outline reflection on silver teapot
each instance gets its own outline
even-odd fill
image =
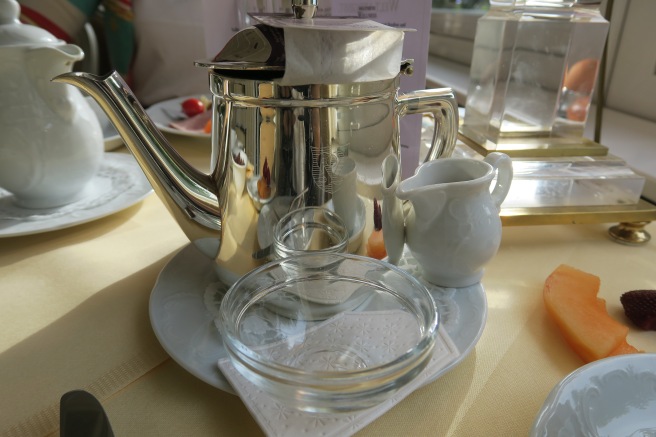
[[[404,63],[399,74],[391,79],[357,83],[313,84],[298,86],[283,86],[266,70],[228,70],[209,62],[199,64],[209,69],[210,87],[213,96],[211,169],[209,174],[201,173],[180,158],[152,122],[125,83],[116,72],[100,78],[82,72],[60,75],[54,80],[78,86],[94,97],[108,114],[158,193],[187,235],[203,253],[215,258],[220,279],[230,283],[267,260],[261,256],[271,242],[267,238],[276,222],[292,208],[300,206],[321,206],[334,210],[338,206],[340,215],[350,228],[349,251],[366,253],[366,239],[373,229],[373,200],[382,198],[380,165],[389,154],[400,157],[399,118],[407,114],[431,113],[437,122],[429,159],[450,155],[455,145],[458,117],[456,100],[450,89],[423,90],[399,95],[399,80],[410,64]],[[339,198],[339,192],[352,194]]]

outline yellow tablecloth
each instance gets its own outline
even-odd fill
[[[58,434],[58,401],[65,391],[83,387],[97,395],[106,409],[116,436],[175,436],[258,435],[262,433],[238,397],[212,387],[189,374],[167,355],[154,336],[148,316],[148,298],[159,272],[187,240],[155,194],[142,202],[111,216],[68,229],[0,240],[0,436]],[[625,322],[618,296],[631,289],[656,288],[656,240],[642,247],[621,246],[607,238],[607,225],[505,227],[500,252],[488,266],[483,281],[490,309],[485,330],[473,352],[453,371],[417,391],[357,435],[526,436],[543,401],[556,383],[583,364],[563,341],[544,312],[542,293],[543,281],[558,264],[566,263],[601,277],[600,297],[607,299],[610,314]],[[206,168],[209,163],[209,145],[202,141],[178,140],[175,144],[192,163]],[[646,351],[656,352],[656,334],[631,328],[629,342]],[[656,236],[656,225],[647,227]]]

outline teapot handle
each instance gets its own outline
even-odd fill
[[[399,95],[398,102],[399,116],[404,116],[409,114],[426,113],[432,113],[434,120],[434,130],[430,149],[426,157],[425,162],[442,157],[448,157],[452,154],[456,144],[459,122],[459,118],[457,102],[454,94],[452,88],[436,88],[438,89],[419,90]]]
[[[485,157],[484,161],[491,165],[497,174],[496,183],[492,192],[491,195],[498,210],[505,199],[510,189],[513,177],[512,159],[506,154],[498,152],[492,152]]]

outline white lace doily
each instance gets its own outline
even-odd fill
[[[136,161],[131,155],[115,153],[105,153],[99,170],[84,190],[83,196],[79,200],[69,204],[54,208],[34,209],[23,208],[15,204],[12,194],[0,188],[0,237],[24,235],[65,228],[97,219],[119,211],[128,207],[143,199],[147,195],[152,192],[152,188]]]

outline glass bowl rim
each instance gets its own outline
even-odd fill
[[[345,222],[337,213],[328,208],[321,206],[306,206],[288,212],[279,220],[275,224],[273,230],[273,244],[275,249],[283,253],[293,255],[286,255],[285,258],[289,258],[303,254],[302,250],[290,248],[284,244],[279,235],[283,226],[287,224],[288,220],[294,215],[302,211],[307,211],[311,210],[320,211],[336,222],[342,229],[332,227],[322,223],[318,223],[312,226],[325,230],[329,229],[334,232],[329,232],[330,234],[340,238],[339,242],[333,246],[305,252],[321,254],[336,253],[345,250],[348,246],[350,235]],[[288,231],[284,235],[288,235]]]
[[[232,319],[228,314],[226,318],[227,305],[221,305],[219,323],[225,347],[231,358],[236,360],[262,376],[270,376],[274,374],[277,381],[287,384],[297,384],[301,382],[318,387],[361,380],[372,381],[381,378],[387,379],[388,375],[401,372],[402,376],[404,369],[413,368],[413,364],[432,351],[440,320],[436,303],[427,288],[416,278],[409,273],[385,261],[360,255],[344,253],[322,253],[317,251],[286,258],[273,260],[247,273],[234,283],[223,298],[224,303],[236,293],[240,285],[264,271],[276,268],[281,268],[281,264],[295,262],[300,259],[322,257],[340,258],[360,263],[365,262],[386,268],[406,280],[422,293],[433,310],[428,319],[419,340],[415,342],[412,348],[384,363],[362,369],[343,371],[309,371],[271,361],[250,347],[245,345],[234,335],[234,331],[227,321]],[[342,279],[353,279],[353,277],[347,276]],[[245,308],[240,308],[242,313]]]

